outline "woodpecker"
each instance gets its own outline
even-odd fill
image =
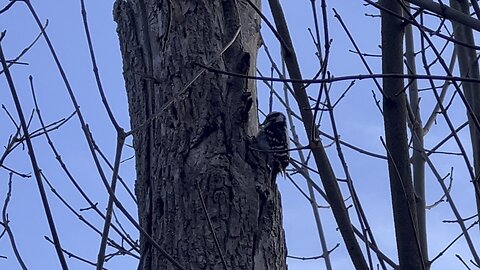
[[[267,115],[265,121],[260,126],[256,138],[257,144],[260,150],[268,150],[264,153],[267,157],[267,163],[271,170],[272,181],[274,181],[278,173],[284,174],[285,170],[289,163],[289,154],[288,150],[289,146],[289,139],[287,129],[286,118],[284,114],[279,112],[272,112]]]

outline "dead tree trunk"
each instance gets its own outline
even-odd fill
[[[286,269],[284,234],[282,227],[279,195],[275,184],[268,181],[269,173],[264,163],[259,162],[259,154],[250,150],[249,144],[258,127],[255,101],[251,110],[248,104],[249,96],[256,100],[255,82],[207,72],[198,77],[191,86],[182,91],[201,69],[196,63],[206,64],[216,57],[241,27],[241,34],[218,60],[213,63],[213,67],[241,74],[254,74],[259,40],[259,19],[251,9],[237,1],[190,1],[118,0],[114,8],[123,59],[124,71],[132,129],[139,127],[151,117],[158,114],[157,119],[134,133],[137,177],[136,190],[140,223],[158,243],[186,269]],[[141,257],[139,270],[176,269],[145,238],[140,237]],[[225,260],[227,267],[222,263],[222,256]],[[208,216],[213,224],[210,228]]]

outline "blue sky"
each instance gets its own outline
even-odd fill
[[[43,21],[49,20],[48,32],[69,78],[82,110],[98,144],[113,161],[116,134],[103,108],[96,88],[82,24],[79,1],[35,1],[34,5]],[[13,193],[9,209],[9,215],[19,248],[29,269],[59,269],[53,246],[43,239],[49,232],[34,179],[23,179],[15,177],[13,183]],[[356,186],[380,248],[396,262],[395,245],[386,161],[367,157],[347,149],[343,149]],[[342,17],[364,52],[379,54],[380,34],[379,18],[364,17],[364,13],[379,14],[375,9],[363,6],[361,1],[340,0],[328,2],[330,36],[333,40],[329,69],[334,76],[365,74],[365,69],[357,56],[349,52],[352,47],[330,8],[335,7]],[[122,73],[122,63],[112,13],[113,1],[86,1],[91,32],[103,85],[116,118],[124,128],[129,128],[128,111]],[[42,38],[21,60],[29,65],[15,65],[11,70],[25,111],[29,112],[33,107],[28,80],[29,75],[33,76],[42,115],[47,122],[53,122],[70,114],[73,110],[60,76]],[[379,137],[383,135],[383,120],[374,103],[371,93],[375,88],[371,81],[356,81],[355,86],[335,110],[338,126],[342,139],[370,151],[385,154]],[[279,178],[277,182],[281,191],[286,235],[289,254],[304,257],[320,255],[321,250],[309,204],[290,182]],[[78,120],[74,118],[52,135],[64,161],[86,191],[102,210],[106,204],[106,193],[94,169]],[[307,28],[313,26],[309,0],[299,1],[282,1],[304,76],[311,79],[319,67]],[[64,248],[93,261],[96,257],[99,238],[61,205],[52,193],[48,194]],[[38,30],[26,7],[18,2],[11,10],[0,16],[0,30],[7,30],[7,37],[1,42],[7,58],[13,58],[36,37]],[[87,207],[60,169],[44,138],[34,139],[35,148],[42,170],[60,193],[78,209]],[[452,193],[464,217],[474,214],[473,192],[461,158],[437,155],[432,157],[445,176],[454,165],[454,186]],[[460,232],[456,224],[443,224],[441,220],[454,218],[447,204],[443,203],[428,212],[430,256],[435,255]],[[321,216],[330,249],[340,242],[340,247],[332,253],[333,269],[353,269],[329,209],[320,209]],[[453,254],[458,253],[470,258],[464,241],[460,240],[450,252],[433,265],[433,269],[454,269],[461,266]],[[31,172],[27,151],[20,148],[4,164],[23,172]],[[0,254],[9,258],[0,260],[0,269],[20,269],[4,236],[0,241]],[[428,137],[426,148],[433,146],[447,134],[443,119],[439,118]],[[14,128],[5,113],[0,112],[0,142],[5,145]],[[135,269],[136,261],[127,257],[117,257],[105,266],[110,269]],[[322,261],[297,261],[288,259],[289,269],[325,269]],[[432,203],[442,195],[437,182],[428,171],[427,175],[428,203]],[[121,175],[133,189],[135,179],[134,162],[130,160],[122,164]],[[4,79],[0,79],[0,100],[14,115],[14,107]],[[278,45],[266,26],[262,26],[262,32],[269,48],[278,59]],[[466,120],[463,107],[457,101],[451,108],[451,115],[457,125]],[[422,117],[428,116],[433,105],[431,92],[425,91],[422,95]],[[344,178],[334,147],[327,150],[338,177]],[[8,172],[0,169],[0,201],[3,202],[7,186]],[[338,98],[350,82],[340,82],[332,86],[332,98]],[[130,199],[121,188],[118,195],[133,214],[137,210]],[[259,82],[259,99],[262,108],[267,108],[267,89]],[[262,48],[259,54],[259,67],[267,76],[270,71]],[[90,211],[83,211],[83,215],[99,227],[104,224]],[[86,265],[73,259],[68,259],[70,269],[90,269]],[[368,58],[375,73],[381,73],[380,58]],[[458,151],[454,143],[449,143],[441,150]],[[322,129],[331,134],[329,121],[322,121]],[[307,90],[315,97],[319,86],[310,86]],[[468,134],[465,130],[460,134],[468,147]],[[124,158],[133,156],[132,150],[125,147]],[[296,177],[296,181],[306,190],[303,179]],[[129,232],[135,235],[134,229],[123,221]],[[33,120],[32,128],[39,128],[38,120]],[[472,236],[478,240],[478,230],[473,229]],[[281,89],[281,84],[275,84],[276,89]],[[277,101],[274,108],[281,110]],[[268,6],[262,8],[268,15]],[[2,6],[9,1],[1,1]],[[326,138],[324,144],[330,143]]]

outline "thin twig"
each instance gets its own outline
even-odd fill
[[[5,7],[0,10],[0,14],[1,14],[9,10],[13,5],[14,4],[16,4],[14,3],[18,1],[17,0],[13,0],[9,2]]]
[[[22,50],[18,56],[11,60],[7,61],[8,65],[8,67],[10,67],[14,64],[19,64],[18,60],[30,50],[40,38],[42,36],[42,32],[40,32],[36,37],[27,47]],[[44,26],[43,25],[43,29],[46,29],[48,25],[49,20],[46,20],[46,22]],[[1,74],[5,71],[1,70],[0,69],[0,74]],[[12,3],[16,1],[17,0],[10,2]],[[1,15],[1,11],[0,13]]]
[[[110,188],[111,192],[110,191],[109,197],[103,230],[98,254],[97,259],[97,264],[96,269],[99,270],[103,269],[103,266],[105,258],[105,254],[111,222],[114,200],[114,195],[118,178],[118,174],[120,167],[121,156],[125,139],[125,134],[121,128],[120,128],[117,135],[117,139],[116,152],[114,161],[114,165],[111,182]]]
[[[437,152],[437,148],[438,149],[444,144],[452,137],[456,134],[458,133],[464,128],[468,126],[468,121],[465,122],[457,128],[452,131],[451,132],[450,134],[443,139],[436,145],[431,149],[430,150],[426,150],[428,156],[429,155],[430,155]]]
[[[325,79],[327,76],[328,66],[330,55],[330,42],[328,27],[328,16],[326,10],[326,0],[321,0],[321,6],[324,31],[323,30],[324,36],[324,43],[325,51],[323,60],[320,64],[321,79]],[[323,92],[327,93],[328,92],[326,83],[322,83],[319,90],[314,108],[315,108],[311,124],[312,125],[311,130],[311,134],[308,135],[314,140],[318,140],[317,129],[315,124],[316,122],[318,111],[319,106],[322,99],[322,94]],[[319,39],[319,30],[316,26],[317,39]],[[314,17],[316,18],[316,14]]]
[[[369,74],[347,75],[345,76],[331,77],[323,79],[288,79],[265,77],[242,74],[213,68],[199,63],[193,63],[199,66],[210,72],[248,79],[270,81],[279,82],[283,82],[313,84],[330,83],[335,82],[356,80],[360,80],[382,78],[396,78],[411,79],[453,81],[467,82],[471,82],[480,83],[480,79],[473,78],[469,77],[464,77],[448,75],[444,76],[442,75],[420,74],[408,74],[386,73],[376,74],[378,73]]]
[[[462,263],[468,270],[471,270],[471,268],[470,268],[459,254],[455,254],[455,255]]]
[[[464,233],[462,232],[456,237],[441,251],[429,262],[430,265],[443,255],[454,243],[464,235]],[[479,223],[479,222],[477,219],[475,222],[470,225],[467,229],[467,231],[471,229],[473,227]]]
[[[266,24],[278,40],[281,43],[282,47],[285,51],[285,52],[290,53],[292,52],[292,48],[289,47],[278,32],[273,25],[268,19],[254,3],[250,0],[246,0],[246,1],[262,19]]]
[[[96,266],[96,264],[95,263],[81,257],[75,254],[64,249],[61,250],[68,256],[68,257],[77,259],[78,260],[87,264],[94,266]],[[52,240],[49,237],[45,236],[43,237],[49,242],[53,244],[54,244]],[[104,270],[109,270],[106,268],[101,268]]]
[[[430,210],[437,206],[438,205],[442,202],[444,202],[446,197],[446,194],[442,194],[442,196],[436,201],[432,204],[431,205],[427,205],[426,204],[425,209]],[[448,186],[447,189],[450,194],[452,186],[453,180],[453,167],[451,167],[451,171],[450,172],[447,176],[447,177],[449,176],[450,181]],[[444,180],[443,178],[442,181]]]
[[[32,176],[31,173],[26,174],[18,172],[2,164],[0,164],[0,167],[10,172],[11,173],[12,173],[23,178],[30,178]]]
[[[315,209],[318,208],[331,208],[328,206],[322,206],[320,205],[305,193],[301,188],[293,179],[289,174],[286,174],[287,179],[291,180],[290,181],[295,187],[302,195],[304,197],[309,201],[309,203],[313,205]],[[307,181],[308,184],[311,181]]]
[[[123,179],[120,175],[118,175],[118,179],[131,198],[135,203],[136,204],[138,203],[136,197]],[[95,149],[99,154],[100,156],[112,171],[113,171],[114,167],[98,146],[95,142],[96,141],[93,141],[95,148]],[[120,163],[122,163],[126,160],[122,159]]]
[[[93,43],[90,34],[87,18],[87,14],[84,2],[84,0],[80,0],[81,6],[81,11],[83,23],[88,45],[90,55],[92,63],[93,69],[94,74],[97,85],[98,90],[101,96],[101,99],[106,111],[113,126],[115,127],[116,131],[119,131],[121,128],[117,122],[115,117],[108,103],[101,81],[100,77],[93,47]]]
[[[13,233],[9,225],[9,223],[7,211],[8,205],[11,198],[12,192],[12,183],[13,173],[10,173],[9,176],[8,185],[8,189],[4,203],[2,213],[3,226],[9,238],[13,251],[18,262],[23,270],[27,270],[27,268],[25,264],[17,247]]]
[[[290,255],[287,255],[287,258],[301,260],[305,261],[306,260],[315,260],[323,258],[325,258],[325,255],[323,254],[321,255],[309,257],[302,257]],[[332,249],[327,252],[330,253],[334,251],[334,250],[340,246],[340,243],[337,243]]]

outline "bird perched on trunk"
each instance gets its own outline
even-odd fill
[[[285,170],[289,163],[289,154],[288,150],[289,146],[289,139],[287,129],[286,118],[284,114],[279,112],[272,112],[267,115],[265,121],[260,125],[259,130],[256,136],[256,140],[259,150],[265,150],[265,154],[267,163],[271,170],[272,181],[274,181],[278,173],[285,174]]]

